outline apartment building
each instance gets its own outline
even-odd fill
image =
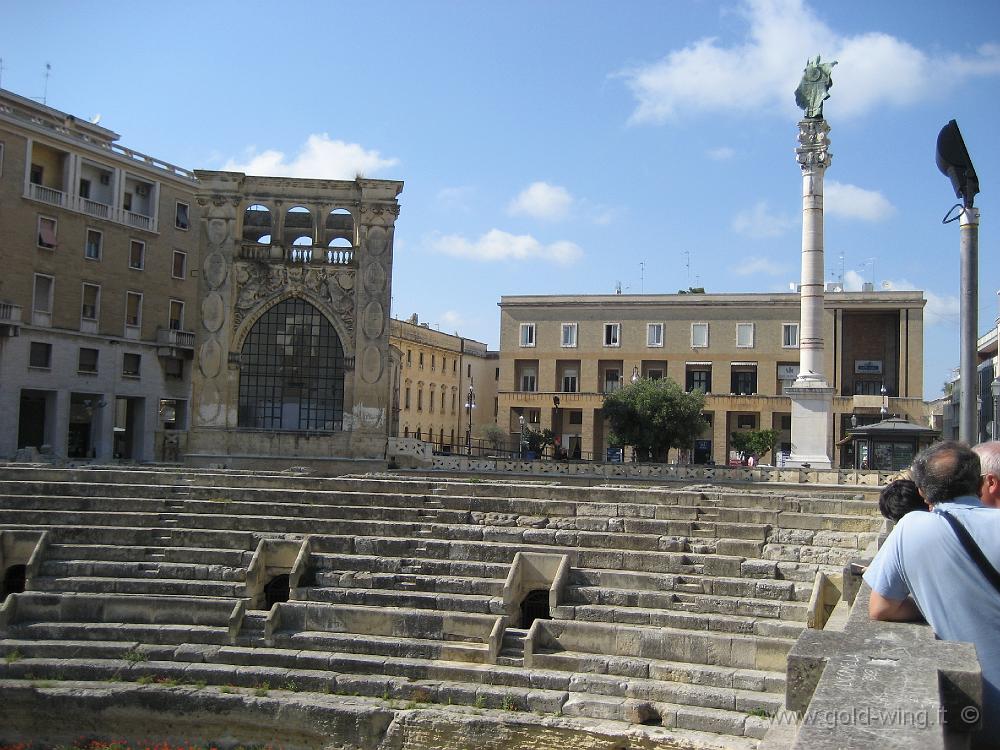
[[[606,459],[611,443],[602,410],[604,395],[637,378],[671,378],[688,390],[700,389],[706,393],[705,415],[709,426],[692,446],[670,460],[725,463],[731,458],[730,435],[738,430],[773,429],[779,431],[779,449],[791,450],[791,402],[782,390],[798,376],[799,295],[787,294],[702,294],[556,296],[502,296],[498,423],[513,435],[520,432],[521,417],[533,429],[552,428],[569,457]],[[844,438],[852,425],[879,422],[884,411],[923,423],[923,293],[890,291],[847,293],[833,290],[826,295],[824,316],[825,376],[834,389],[830,454],[836,467],[853,465],[852,444]]]
[[[11,457],[19,447],[43,447],[57,457],[148,460],[154,457],[154,435],[159,429],[184,429],[188,422],[197,292],[199,210],[193,173],[120,145],[115,132],[0,89],[0,288],[0,457]]]
[[[459,452],[465,448],[468,439],[483,439],[483,427],[497,423],[497,380],[499,373],[499,355],[482,342],[432,329],[414,314],[405,321],[394,319],[390,321],[390,341],[397,351],[399,373],[394,434],[404,437],[413,437],[433,443],[439,450]],[[473,394],[471,409],[469,396],[470,386]]]

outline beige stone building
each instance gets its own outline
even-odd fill
[[[48,447],[53,455],[74,458],[153,458],[156,432],[188,425],[198,288],[198,224],[200,216],[193,173],[119,145],[117,133],[6,91],[0,93],[0,335],[0,457],[11,457],[19,447]]]
[[[436,450],[460,452],[464,450],[470,437],[474,442],[484,439],[483,428],[496,423],[497,403],[498,352],[490,351],[485,343],[432,329],[413,315],[406,321],[390,320],[390,341],[398,351],[397,396],[395,434],[401,437],[414,437],[434,444]],[[470,385],[474,393],[473,408],[468,407]]]
[[[791,401],[781,393],[798,375],[799,296],[788,293],[571,296],[506,296],[501,299],[501,327],[498,423],[517,438],[521,416],[532,429],[552,428],[570,457],[606,459],[610,441],[602,410],[603,396],[635,378],[672,378],[687,390],[702,389],[707,393],[705,413],[710,425],[685,455],[671,455],[671,460],[724,463],[731,459],[730,436],[734,431],[772,428],[779,431],[779,449],[789,452]],[[923,292],[828,292],[824,303],[825,377],[834,388],[832,438],[828,447],[835,466],[852,465],[851,445],[842,442],[853,421],[862,425],[881,420],[882,408],[921,424],[925,419],[923,393]]]
[[[230,172],[189,172],[119,145],[117,133],[7,92],[0,91],[0,328],[0,457],[11,457],[21,447],[43,448],[59,458],[161,460],[273,466],[273,458],[296,460],[384,459],[391,424],[395,369],[388,339],[394,228],[402,182],[361,178],[343,181],[249,176]]]

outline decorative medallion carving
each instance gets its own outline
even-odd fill
[[[378,260],[373,260],[366,268],[364,272],[364,286],[367,291],[374,294],[380,293],[384,290],[386,282],[386,273],[383,265]]]
[[[387,243],[387,234],[385,229],[380,226],[373,226],[368,229],[367,236],[367,251],[373,255],[380,255],[385,251]]]
[[[216,339],[210,337],[202,346],[199,353],[199,366],[201,371],[205,378],[210,379],[215,378],[221,370],[222,364],[222,348]]]
[[[229,236],[229,231],[228,222],[220,218],[212,218],[207,223],[207,233],[210,243],[217,246],[222,245]]]
[[[383,356],[377,346],[370,345],[363,351],[361,366],[361,376],[364,381],[369,384],[374,384],[378,382],[382,374],[383,366]]]
[[[227,274],[227,270],[225,258],[220,252],[217,251],[210,254],[205,258],[204,265],[204,277],[210,289],[214,290],[220,288],[225,281]]]
[[[383,332],[385,324],[385,316],[383,306],[376,300],[371,300],[366,306],[363,313],[362,328],[366,336],[371,339],[378,339]]]
[[[221,295],[217,292],[213,291],[208,294],[202,301],[201,308],[203,326],[208,331],[214,333],[221,329],[225,320],[225,304]]]

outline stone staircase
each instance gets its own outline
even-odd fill
[[[835,573],[874,538],[882,524],[875,503],[840,491],[795,487],[791,495],[709,487],[595,487],[372,477],[324,479],[235,472],[0,468],[0,532],[46,531],[23,593],[10,596],[0,610],[0,679],[138,680],[142,677],[240,687],[293,685],[300,690],[454,706],[541,712],[578,721],[610,721],[665,728],[678,744],[753,748],[784,699],[784,658],[805,626],[817,573]],[[564,559],[568,574],[552,585],[550,616],[521,629],[510,600],[512,562],[518,552]],[[255,567],[269,576],[284,572],[292,582],[288,601],[258,610],[261,593],[252,588]],[[292,566],[255,561],[263,543],[303,545]]]

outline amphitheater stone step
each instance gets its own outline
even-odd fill
[[[246,594],[246,583],[203,580],[148,578],[128,578],[73,576],[41,576],[34,579],[34,590],[56,592],[172,595],[179,596],[224,597],[243,598]]]
[[[421,591],[404,591],[392,589],[325,587],[301,587],[294,590],[292,598],[298,601],[319,602],[384,607],[396,607],[491,614],[503,614],[502,601],[496,597],[466,594],[425,592]]]
[[[161,560],[150,560],[147,556],[145,560],[125,561],[108,561],[97,559],[46,559],[40,567],[39,575],[56,578],[84,577],[117,578],[161,578],[191,580],[225,582],[246,582],[246,569],[217,565],[206,565],[192,562],[172,563]]]

